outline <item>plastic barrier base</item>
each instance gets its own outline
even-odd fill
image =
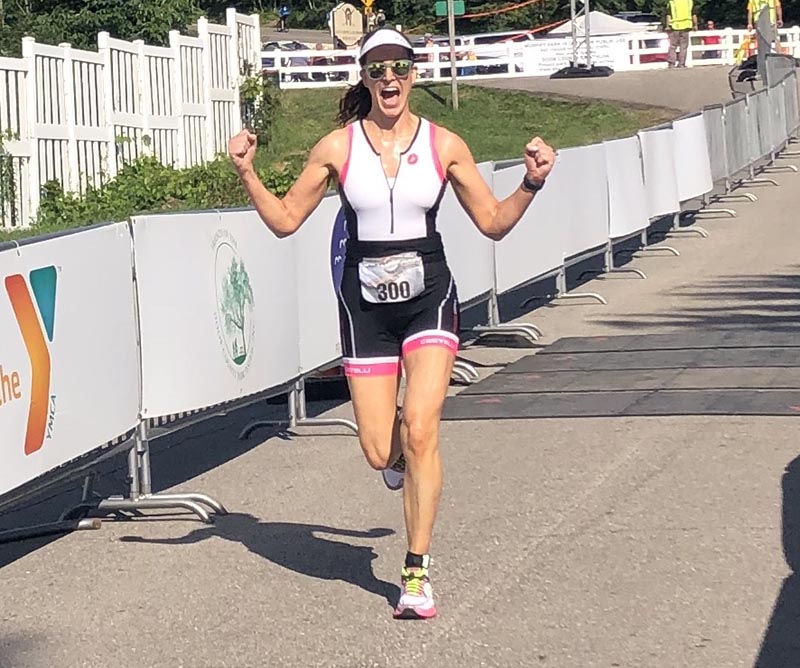
[[[606,66],[594,66],[588,67],[584,65],[572,65],[561,69],[551,75],[551,79],[589,78],[603,77],[607,77],[613,74],[614,70]]]
[[[248,438],[254,430],[264,427],[283,427],[291,429],[301,426],[315,427],[328,426],[340,426],[348,429],[358,435],[358,428],[355,422],[342,418],[319,418],[307,416],[307,408],[306,379],[301,379],[295,383],[288,395],[288,418],[283,420],[255,420],[246,425],[239,434],[240,440]]]

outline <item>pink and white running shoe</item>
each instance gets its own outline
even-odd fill
[[[395,619],[411,619],[416,620],[433,618],[437,613],[433,596],[433,591],[428,575],[428,569],[421,567],[403,567],[401,574],[402,593],[397,606],[393,615]]]

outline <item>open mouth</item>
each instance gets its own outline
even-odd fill
[[[399,88],[393,87],[388,87],[380,91],[380,95],[383,100],[390,101],[395,101],[400,96],[400,92]]]

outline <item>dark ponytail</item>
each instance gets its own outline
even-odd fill
[[[339,112],[337,116],[337,120],[340,125],[344,126],[353,118],[360,120],[364,118],[369,114],[372,104],[372,99],[370,91],[361,80],[356,85],[350,87],[340,101],[339,106]]]

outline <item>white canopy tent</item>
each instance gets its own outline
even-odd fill
[[[649,30],[646,26],[614,17],[599,11],[593,10],[590,14],[590,30],[591,36],[598,36],[645,32]],[[559,26],[551,30],[546,34],[554,36],[570,35],[572,31],[572,21],[568,20]],[[575,19],[577,36],[585,36],[585,16],[580,16]]]

